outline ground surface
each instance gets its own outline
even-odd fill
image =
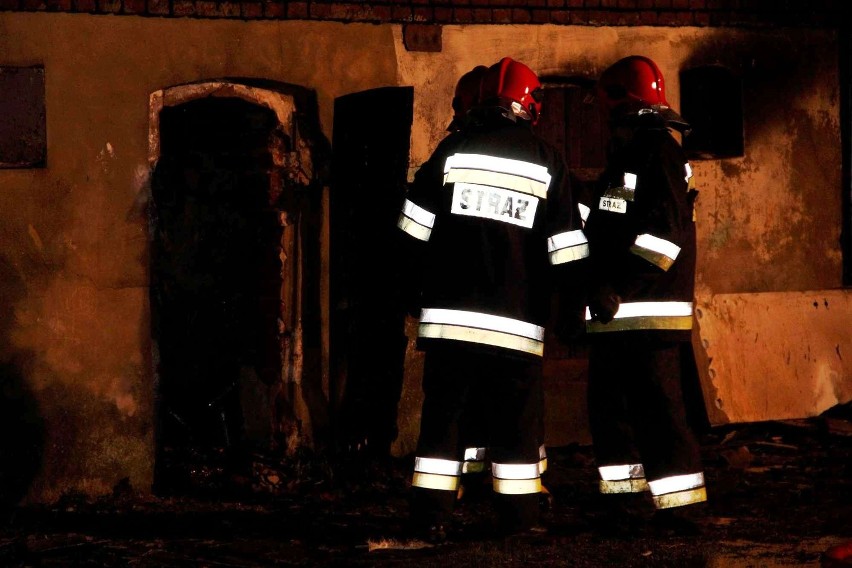
[[[308,461],[287,467],[259,466],[240,495],[228,497],[209,476],[209,488],[195,497],[139,498],[130,486],[117,485],[114,497],[93,502],[71,495],[50,506],[20,508],[10,515],[0,533],[0,566],[130,566],[134,567],[381,566],[499,567],[520,566],[623,567],[852,567],[852,562],[831,561],[826,552],[852,541],[852,416],[847,405],[815,419],[717,427],[704,434],[702,444],[709,499],[698,537],[670,537],[643,530],[632,536],[608,536],[596,524],[595,471],[589,447],[549,448],[549,468],[544,481],[553,498],[544,518],[547,531],[524,537],[494,538],[489,532],[489,502],[470,494],[458,510],[453,543],[430,548],[404,537],[410,462],[407,458],[388,464],[319,464]]]

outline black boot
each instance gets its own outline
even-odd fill
[[[697,536],[702,533],[702,529],[698,521],[698,509],[696,505],[673,508],[656,510],[648,523],[653,535],[666,537],[679,536]]]

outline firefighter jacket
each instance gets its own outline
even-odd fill
[[[417,172],[404,203],[397,226],[404,231],[412,265],[407,282],[416,292],[419,310],[418,349],[428,349],[431,345],[463,342],[472,347],[541,357],[544,349],[545,323],[548,319],[552,286],[558,282],[566,285],[580,277],[578,264],[589,256],[588,244],[571,198],[571,189],[566,167],[559,152],[535,135],[528,123],[495,113],[480,116],[461,131],[447,136]]]
[[[635,330],[654,330],[661,339],[689,340],[692,325],[696,243],[693,207],[696,196],[691,168],[680,145],[672,135],[663,119],[654,112],[632,117],[614,128],[607,165],[600,178],[584,230],[589,239],[592,294],[603,289],[614,291],[621,299],[615,318],[607,324],[591,320],[590,310],[586,311],[587,333]]]

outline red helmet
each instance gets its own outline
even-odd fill
[[[495,104],[499,106],[506,106],[512,111],[514,115],[536,124],[540,117],[543,96],[542,87],[538,77],[529,67],[508,57],[504,57],[497,63],[488,68],[482,80],[481,100],[485,104]]]
[[[603,108],[610,113],[632,113],[644,109],[652,109],[671,122],[685,123],[681,117],[671,108],[666,98],[665,83],[662,73],[654,61],[644,56],[632,55],[619,60],[604,71],[597,82],[597,93]]]
[[[448,130],[457,130],[463,123],[469,110],[479,102],[482,77],[488,68],[484,65],[480,65],[475,67],[460,77],[456,85],[454,96],[452,102],[452,107],[454,112],[454,116]]]

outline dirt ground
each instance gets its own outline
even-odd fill
[[[703,532],[697,536],[671,537],[644,530],[631,535],[607,536],[596,525],[596,476],[589,446],[548,448],[549,468],[543,479],[551,498],[543,501],[545,531],[529,536],[494,538],[489,531],[490,507],[486,495],[468,494],[459,507],[451,543],[433,547],[407,539],[404,530],[412,458],[383,463],[352,461],[333,464],[308,456],[283,464],[259,463],[238,483],[224,483],[210,463],[189,472],[196,483],[194,497],[142,498],[126,483],[117,484],[113,497],[93,501],[69,494],[51,506],[23,507],[9,513],[0,531],[0,566],[99,566],[160,567],[360,566],[475,567],[544,566],[597,567],[852,567],[852,562],[839,547],[852,546],[852,407],[847,403],[813,419],[733,425],[711,428],[701,435],[709,500],[699,523]]]

